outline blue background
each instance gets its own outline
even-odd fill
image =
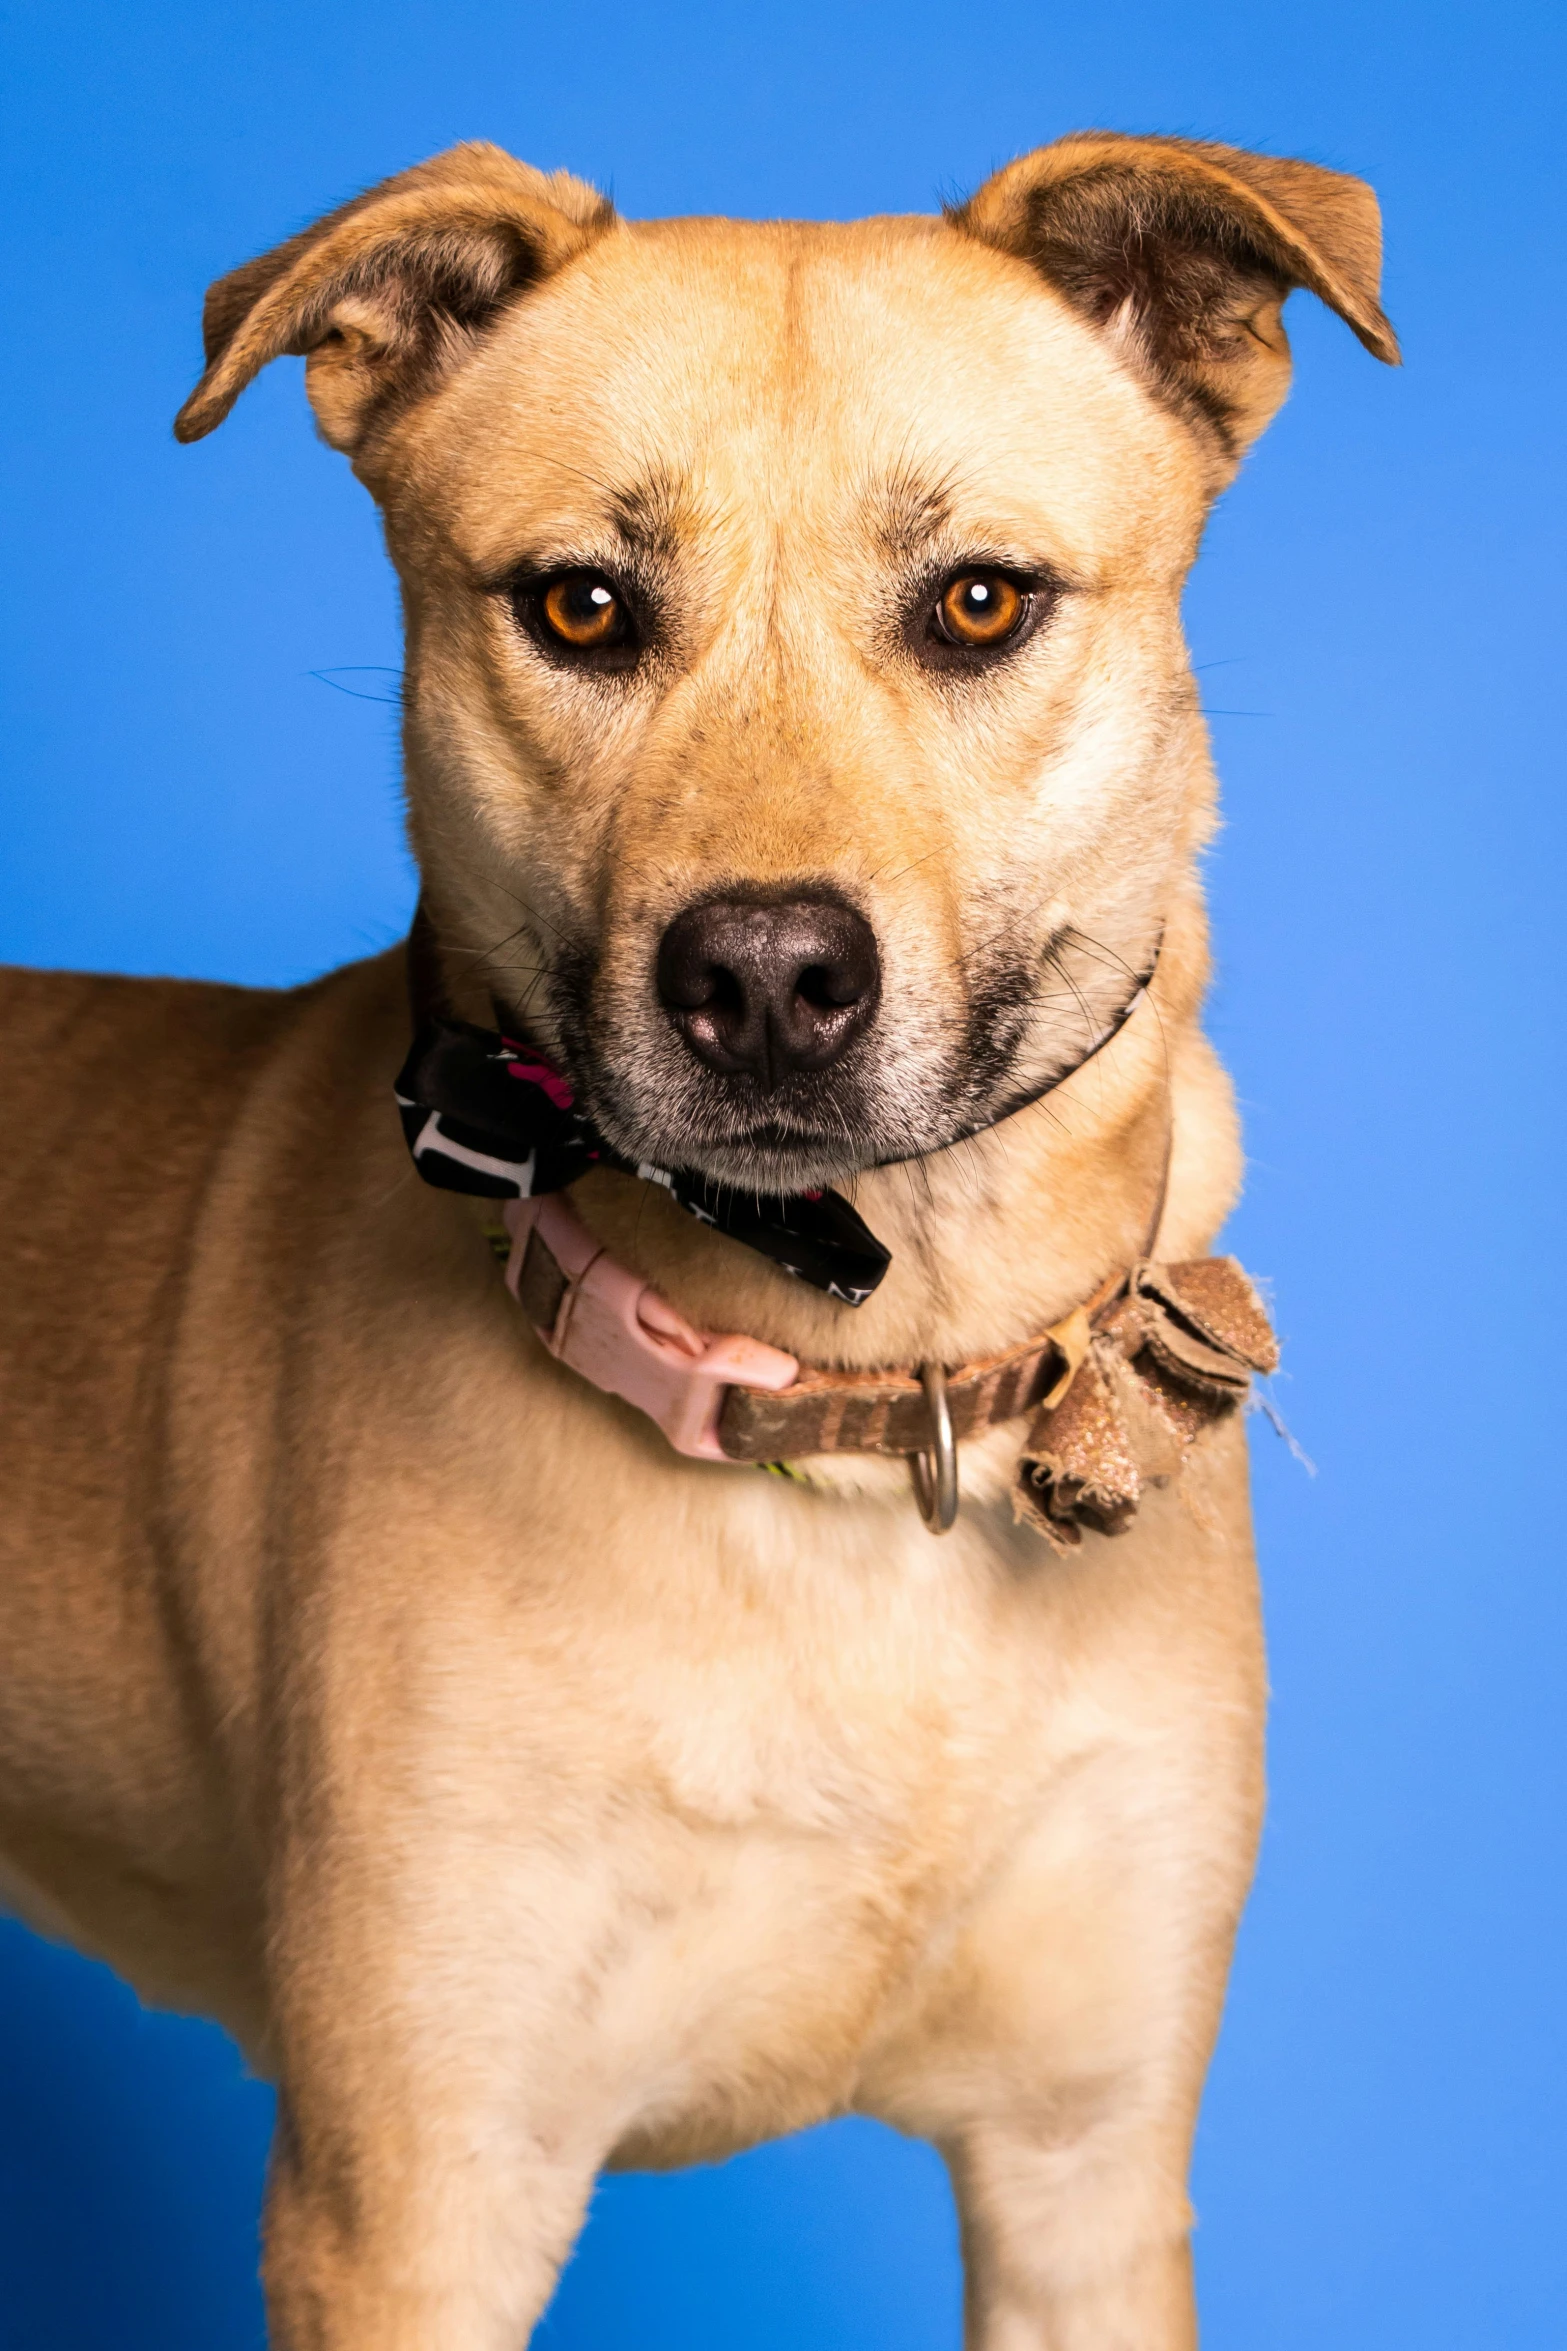
[[[1198,2151],[1199,2258],[1209,2351],[1551,2346],[1566,2341],[1561,1449],[1562,1249],[1548,1174],[1561,1141],[1562,22],[1556,8],[1188,0],[1186,5],[483,5],[473,0],[7,9],[4,467],[10,524],[0,590],[5,783],[0,953],[19,960],[288,982],[393,940],[412,903],[395,802],[395,598],[368,502],[310,431],[294,362],[272,370],[213,441],[179,452],[168,423],[196,372],[206,282],[355,189],[464,136],[597,177],[630,213],[922,210],[1018,150],[1080,125],[1179,130],[1308,155],[1370,176],[1387,212],[1388,300],[1409,364],[1391,375],[1300,296],[1295,397],[1216,516],[1189,602],[1230,820],[1211,865],[1221,967],[1212,1020],[1246,1102],[1253,1174],[1232,1243],[1275,1282],[1290,1369],[1278,1397],[1318,1475],[1261,1431],[1257,1488],[1276,1693],[1272,1815]],[[260,2343],[254,2230],[271,2106],[215,2030],[143,2013],[107,1973],[0,1925],[0,2345],[18,2351],[233,2351]],[[694,2351],[705,2344],[954,2351],[960,2331],[953,2220],[934,2156],[851,2123],[705,2173],[607,2187],[545,2331],[557,2351]]]

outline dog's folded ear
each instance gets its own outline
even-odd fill
[[[1032,265],[1078,311],[1110,334],[1156,392],[1215,442],[1221,459],[1234,460],[1267,423],[1288,389],[1289,350],[1279,314],[1290,290],[1307,287],[1342,317],[1376,358],[1396,365],[1399,346],[1378,301],[1382,239],[1376,197],[1363,181],[1309,164],[1183,139],[1083,132],[1036,150],[1001,170],[947,217],[961,230]]]
[[[335,447],[356,451],[373,421],[432,382],[470,348],[473,339],[518,293],[573,259],[613,222],[613,208],[597,192],[565,172],[546,176],[487,143],[463,144],[357,197],[280,246],[217,281],[208,292],[203,320],[206,370],[175,422],[176,437],[189,443],[214,430],[258,371],[281,354],[308,354],[307,387],[322,435]]]

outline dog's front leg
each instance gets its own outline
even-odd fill
[[[543,2146],[530,2149],[487,2143],[485,2132],[430,2131],[422,2146],[387,2145],[382,2127],[362,2136],[350,2111],[304,2124],[291,2101],[282,2109],[267,2201],[264,2269],[272,2351],[520,2351],[547,2302],[583,2217],[596,2166]]]
[[[595,2166],[548,2150],[486,2145],[484,2133],[431,2132],[422,2147],[387,2146],[379,2126],[362,2138],[351,2111],[306,2123],[291,2098],[281,2112],[267,2201],[264,2271],[272,2351],[520,2351],[549,2297],[582,2219]]]
[[[1190,2351],[1197,2341],[1188,2239],[1189,2215],[1183,2182],[1187,2133],[1099,2122],[1077,2135],[1034,2139],[1010,2129],[979,2131],[948,2153],[959,2201],[965,2258],[968,2351]]]
[[[584,1888],[562,1886],[558,1861],[475,1848],[446,1825],[442,1843],[418,1842],[427,1870],[390,1884],[351,1869],[303,1908],[293,1904],[277,1935],[279,2122],[266,2209],[264,2272],[273,2351],[522,2351],[574,2240],[612,2133],[611,2100],[590,2015],[603,1917],[584,1917]]]

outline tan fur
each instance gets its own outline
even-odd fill
[[[1174,2351],[1193,2342],[1184,2167],[1260,1812],[1261,1661],[1240,1422],[1225,1423],[1126,1534],[1059,1561],[1010,1517],[1011,1431],[964,1449],[964,1513],[933,1543],[895,1463],[816,1464],[819,1490],[675,1458],[648,1424],[547,1360],[500,1286],[472,1204],[423,1189],[408,1168],[388,1093],[408,1032],[396,956],[286,994],[11,973],[2,988],[10,1130],[0,1181],[0,1446],[4,1447],[0,1821],[7,1882],[35,1918],[113,1960],[148,1996],[220,2015],[281,2085],[266,2257],[273,2340],[295,2351],[503,2351],[526,2338],[604,2163],[681,2163],[854,2108],[935,2138],[953,2164],[981,2351]],[[1282,295],[1309,283],[1386,356],[1369,192],[1306,166],[1097,134],[1014,164],[950,221],[624,224],[581,185],[466,147],[367,196],[213,290],[206,374],[180,430],[207,431],[270,356],[304,348],[319,422],[378,496],[406,597],[409,817],[453,991],[482,1020],[492,993],[524,1009],[621,1146],[762,1181],[766,1166],[720,1134],[649,982],[662,925],[714,887],[832,882],[873,920],[886,982],[854,1119],[792,1178],[846,1182],[895,1257],[883,1289],[853,1314],[684,1218],[650,1185],[601,1174],[572,1195],[590,1221],[694,1318],[844,1365],[974,1357],[1040,1330],[1145,1245],[1169,1149],[1162,1252],[1200,1252],[1234,1200],[1241,1163],[1228,1087],[1197,1025],[1207,957],[1196,860],[1212,823],[1212,781],[1177,610],[1209,498],[1283,391]],[[612,565],[629,526],[670,617],[635,679],[585,683],[525,643],[498,585],[520,560]],[[913,577],[981,555],[1048,568],[1064,586],[1047,628],[983,680],[927,675],[892,626]],[[1109,1049],[1036,1107],[953,1149],[939,1127],[990,1019],[1014,1018],[1011,1083],[1063,1069],[1163,932],[1154,995]],[[900,1136],[916,1163],[862,1172]]]

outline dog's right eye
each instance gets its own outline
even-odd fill
[[[570,571],[538,584],[536,591],[539,613],[545,627],[561,645],[580,651],[595,651],[625,644],[630,634],[629,616],[620,595],[602,575],[589,571]]]
[[[613,579],[594,568],[575,567],[514,578],[504,588],[515,619],[544,654],[559,663],[597,672],[623,672],[635,667],[641,650],[640,635],[629,598]]]

